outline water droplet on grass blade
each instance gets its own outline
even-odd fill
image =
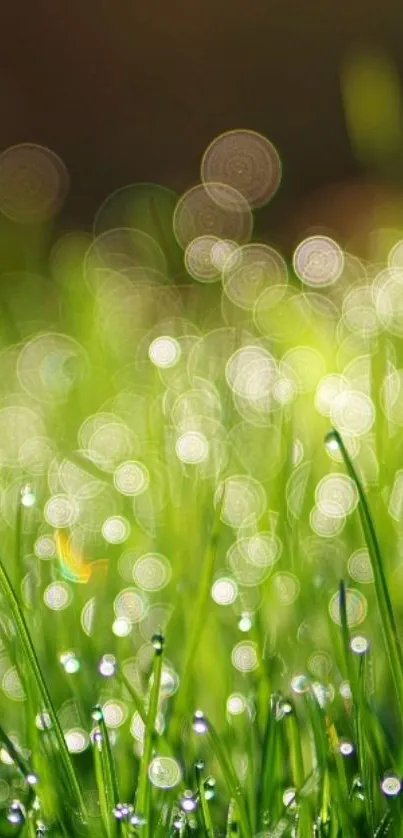
[[[192,725],[193,731],[199,734],[205,734],[208,730],[208,724],[206,718],[201,710],[196,710],[194,714],[193,721]]]
[[[100,674],[106,677],[111,677],[115,674],[116,670],[116,660],[114,655],[110,654],[105,654],[101,659],[98,667]]]
[[[80,668],[80,662],[73,651],[68,651],[68,652],[61,654],[59,658],[60,662],[64,668],[65,672],[68,674],[75,674]]]
[[[356,654],[363,655],[368,651],[369,647],[369,643],[366,637],[359,635],[357,635],[351,638],[350,645],[351,650]]]
[[[91,713],[91,716],[94,721],[99,722],[103,719],[103,714],[102,709],[100,705],[95,705]]]
[[[7,820],[11,823],[17,825],[23,824],[25,821],[25,817],[22,803],[18,800],[15,799],[10,802],[9,809],[7,815]]]
[[[205,796],[206,800],[210,800],[215,797],[216,783],[215,778],[211,776],[206,779],[204,783],[204,788]]]
[[[179,813],[174,816],[173,821],[173,826],[176,831],[180,831],[185,827],[186,823],[186,821],[184,817],[181,813]]]
[[[118,820],[127,820],[133,812],[133,806],[129,804],[125,803],[117,803],[113,810],[114,817]]]
[[[36,498],[34,491],[30,484],[27,484],[22,487],[21,492],[21,504],[27,508],[31,507],[35,504]]]
[[[389,774],[384,777],[381,784],[381,788],[383,792],[386,796],[396,796],[400,793],[402,784],[400,779],[397,775],[393,774]]]
[[[157,655],[163,654],[162,653],[164,648],[164,638],[162,634],[158,632],[153,635],[152,640],[152,644],[155,651]]]
[[[191,790],[185,790],[180,799],[180,805],[183,812],[188,813],[194,812],[197,808],[198,804],[198,800]]]
[[[35,785],[38,783],[39,779],[37,775],[33,772],[29,772],[26,776],[25,778],[27,783],[31,786]]]
[[[333,429],[326,434],[325,439],[325,447],[330,451],[338,451],[340,446],[339,445],[339,438],[337,434]]]
[[[94,728],[91,732],[91,739],[92,743],[98,745],[99,750],[101,749],[103,742],[103,737],[100,729],[98,728]]]
[[[251,629],[253,623],[252,616],[251,614],[247,613],[243,613],[240,618],[238,622],[238,626],[239,630],[246,633],[247,632]]]
[[[339,749],[340,753],[344,756],[349,756],[353,754],[354,752],[354,747],[352,742],[346,739],[340,739],[339,742]]]
[[[137,828],[145,826],[147,822],[145,817],[142,815],[138,813],[134,813],[131,817],[130,819],[130,823],[132,826],[136,826]]]

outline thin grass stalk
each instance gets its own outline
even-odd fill
[[[98,800],[101,820],[105,834],[110,838],[112,834],[112,819],[113,815],[111,806],[108,797],[104,774],[104,769],[102,757],[102,743],[100,740],[100,731],[98,727],[92,734],[94,764],[95,776],[98,792]]]
[[[174,744],[178,740],[181,720],[186,713],[189,702],[189,692],[194,661],[203,633],[210,596],[210,592],[215,562],[217,546],[219,536],[221,512],[225,492],[224,488],[223,496],[215,512],[213,523],[207,546],[201,566],[202,574],[198,590],[198,596],[194,608],[194,616],[185,651],[184,658],[183,673],[174,705],[174,716],[172,720],[172,737]]]
[[[374,828],[374,815],[372,797],[372,775],[368,745],[366,734],[366,724],[367,722],[365,710],[365,698],[364,675],[365,659],[363,656],[360,661],[360,674],[359,678],[360,686],[360,700],[357,709],[357,746],[360,769],[364,790],[364,803],[368,827],[373,834]]]
[[[232,764],[221,739],[212,724],[208,722],[207,727],[210,744],[220,766],[225,781],[231,796],[236,803],[239,819],[240,833],[243,838],[251,838],[252,834],[249,822],[249,818],[241,786]]]
[[[214,838],[214,830],[210,811],[206,797],[203,779],[203,768],[196,762],[195,770],[196,780],[200,804],[200,815],[205,838]]]
[[[145,825],[143,831],[144,838],[152,838],[150,820],[150,783],[148,775],[148,770],[151,759],[153,743],[155,736],[155,726],[157,714],[162,670],[164,641],[161,635],[154,636],[154,656],[152,673],[153,679],[150,694],[149,706],[144,734],[144,739],[143,752],[141,760],[135,804],[137,814],[145,818]]]
[[[32,642],[25,618],[10,580],[1,560],[0,561],[0,586],[8,603],[25,656],[34,681],[51,720],[52,726],[59,749],[61,762],[69,785],[76,802],[81,819],[85,822],[87,818],[86,807],[67,745],[51,698]]]
[[[305,777],[300,734],[297,718],[295,714],[295,707],[293,711],[287,716],[286,721],[288,729],[288,738],[291,767],[293,782],[298,791],[304,786],[305,781]],[[312,827],[309,802],[306,798],[299,799],[299,832],[300,838],[309,838],[312,832]]]
[[[103,791],[107,807],[107,816],[106,820],[108,835],[114,835],[117,831],[121,832],[121,823],[114,818],[113,811],[119,801],[119,788],[117,775],[108,732],[102,709],[98,704],[93,710],[92,716],[99,726],[93,738],[94,744],[94,758],[96,762],[96,770],[98,766],[98,756],[99,754],[100,772],[98,771],[97,781],[102,775],[102,781]]]
[[[403,658],[391,601],[384,571],[384,564],[382,555],[368,503],[362,485],[339,432],[333,429],[328,436],[327,440],[335,440],[342,455],[348,473],[356,485],[359,500],[358,509],[361,523],[370,556],[374,579],[374,585],[380,617],[381,626],[385,648],[394,684],[401,719],[403,723]]]
[[[147,715],[142,698],[138,695],[136,691],[122,670],[118,668],[116,674],[117,679],[120,680],[129,693],[135,707],[135,708],[144,724],[146,725]]]
[[[260,776],[258,781],[256,806],[257,810],[257,822],[260,828],[263,824],[263,813],[265,809],[270,810],[271,797],[270,792],[271,788],[270,779],[275,761],[275,753],[277,742],[277,737],[278,723],[275,718],[273,708],[269,706],[265,727],[263,739],[261,755]]]
[[[235,800],[231,799],[229,804],[227,817],[226,828],[226,832],[225,834],[226,838],[233,838],[234,835],[238,834],[238,823],[237,808]]]

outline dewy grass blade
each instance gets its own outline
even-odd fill
[[[263,738],[261,753],[261,758],[260,775],[258,779],[257,796],[256,806],[257,812],[257,822],[260,826],[263,822],[263,814],[264,810],[270,811],[271,797],[271,793],[273,786],[272,780],[277,742],[278,722],[275,717],[276,707],[274,702],[278,703],[277,698],[273,697],[273,706],[269,706],[266,721]]]
[[[354,482],[358,493],[359,502],[358,509],[361,522],[371,561],[374,578],[374,584],[378,605],[385,648],[395,688],[401,720],[403,721],[403,657],[398,637],[396,624],[383,566],[383,559],[368,503],[362,485],[339,432],[333,429],[326,437],[326,442],[334,442],[338,447],[341,453],[349,475]]]
[[[374,818],[372,794],[372,755],[369,748],[366,733],[367,714],[366,709],[364,681],[365,655],[360,660],[359,691],[360,692],[359,701],[357,709],[357,746],[360,769],[363,784],[365,809],[368,826],[372,835],[374,830]]]
[[[239,834],[238,828],[238,824],[237,809],[235,800],[231,799],[228,810],[226,832],[226,838],[233,838],[233,836]]]
[[[224,501],[225,489],[224,485],[223,493],[215,511],[212,528],[202,563],[202,576],[199,587],[198,597],[194,607],[194,617],[185,652],[182,678],[174,705],[174,716],[172,722],[172,738],[174,745],[178,738],[182,718],[186,713],[189,702],[189,692],[191,676],[196,653],[203,633],[203,628],[206,618],[216,554],[217,543],[219,536],[221,513]]]
[[[358,683],[350,646],[350,634],[348,624],[347,612],[346,593],[345,585],[342,579],[339,584],[339,602],[342,642],[344,661],[351,690],[353,697],[353,713],[355,711],[358,700]]]
[[[203,775],[204,763],[200,762],[196,762],[195,768],[196,780],[200,804],[201,820],[205,838],[214,838],[214,831],[210,811],[206,797],[204,788]]]
[[[143,702],[142,698],[138,695],[136,691],[120,667],[116,672],[116,678],[121,681],[124,686],[130,695],[136,710],[145,725],[147,716],[145,708]]]
[[[26,661],[50,719],[52,727],[59,749],[61,762],[63,766],[67,780],[74,798],[81,818],[84,823],[87,819],[85,804],[66,742],[54,707],[41,670],[25,619],[13,587],[3,564],[0,559],[0,586],[8,604],[14,621],[16,630],[23,649]]]
[[[107,826],[109,835],[113,835],[116,831],[116,821],[113,815],[113,811],[119,801],[119,791],[117,775],[111,748],[109,736],[102,709],[98,704],[92,711],[92,718],[98,724],[99,735],[94,737],[95,753],[100,755],[100,759],[105,797],[107,803],[108,813]],[[119,821],[117,827],[121,825]]]
[[[244,838],[251,838],[252,834],[249,823],[249,818],[242,789],[229,756],[220,737],[211,723],[205,719],[204,720],[212,749],[219,764],[225,781],[231,796],[235,802],[239,817],[240,835]]]
[[[151,759],[153,742],[155,737],[155,726],[157,714],[162,671],[164,640],[160,633],[154,635],[152,641],[154,648],[154,656],[152,674],[153,679],[150,694],[149,704],[144,736],[144,741],[143,752],[141,760],[135,804],[137,814],[145,819],[145,823],[143,831],[144,838],[151,838],[150,823],[150,782],[148,774],[148,770]]]
[[[33,771],[29,767],[26,761],[16,748],[0,724],[0,743],[3,744],[10,757],[13,761],[25,779],[30,776],[33,776]]]
[[[98,793],[99,812],[104,832],[107,837],[110,838],[113,832],[112,825],[112,821],[113,813],[110,800],[108,797],[106,784],[104,774],[104,768],[102,754],[102,749],[103,743],[100,728],[97,728],[92,731],[92,739],[94,763],[95,775]]]

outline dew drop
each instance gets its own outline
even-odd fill
[[[251,614],[250,614],[246,612],[241,615],[241,616],[238,622],[238,626],[239,630],[245,633],[249,631],[251,628],[253,623]]]
[[[194,812],[197,808],[198,804],[198,800],[191,790],[185,790],[180,799],[180,806],[183,812],[188,813]]]
[[[132,826],[141,827],[145,826],[147,822],[145,817],[142,815],[138,813],[134,813],[131,817],[130,819],[130,823]]]
[[[204,760],[200,759],[196,761],[195,766],[196,771],[200,772],[204,770],[205,766]]]
[[[211,776],[206,779],[204,783],[204,788],[205,796],[206,800],[210,800],[215,797],[216,783],[215,778]]]
[[[105,654],[101,659],[98,668],[101,675],[105,677],[111,677],[115,674],[116,670],[116,660],[114,655],[109,654]]]
[[[25,484],[21,490],[21,504],[27,508],[31,507],[35,504],[36,498],[34,491],[30,484]]]
[[[357,635],[351,638],[350,645],[351,650],[356,654],[361,655],[365,654],[368,650],[369,646],[369,643],[366,637],[359,635]]]
[[[344,681],[340,684],[339,691],[339,692],[342,698],[346,700],[351,700],[352,698],[352,692],[350,684],[348,681]]]
[[[279,718],[281,718],[285,715],[289,715],[293,713],[293,708],[290,702],[286,701],[282,701],[279,706]]]
[[[193,719],[192,727],[193,731],[199,734],[205,734],[208,730],[208,724],[206,718],[201,710],[196,710],[194,714]]]
[[[331,452],[338,451],[340,446],[339,445],[339,439],[337,434],[333,429],[326,434],[325,439],[325,447]]]
[[[124,803],[117,803],[113,810],[114,817],[118,820],[127,820],[133,813],[133,808],[130,804]]]
[[[91,717],[95,722],[99,722],[102,721],[103,717],[103,713],[102,709],[100,705],[95,705],[91,713]]]
[[[164,639],[161,633],[158,632],[153,635],[152,640],[152,644],[155,651],[157,655],[161,655],[163,651],[164,647]]]
[[[17,825],[24,824],[25,818],[22,805],[20,801],[15,799],[10,802],[8,813],[7,816],[7,820],[11,823]]]
[[[389,774],[384,777],[381,784],[381,788],[383,792],[386,796],[396,796],[400,793],[402,784],[400,779],[397,775],[393,774]]]
[[[348,756],[352,755],[354,751],[354,747],[351,741],[346,739],[340,739],[339,742],[339,752],[344,756]]]
[[[98,745],[98,748],[101,749],[103,742],[103,737],[100,729],[98,728],[94,728],[91,733],[91,740],[94,745]]]
[[[284,791],[282,798],[284,806],[288,808],[292,809],[296,808],[296,788],[289,788]]]
[[[186,823],[185,819],[182,813],[178,813],[174,816],[173,821],[173,826],[176,831],[180,831],[185,827]]]
[[[80,662],[74,652],[69,651],[60,655],[59,659],[64,669],[67,674],[74,674],[78,672],[80,668]]]
[[[26,776],[26,782],[31,786],[35,785],[38,783],[39,779],[37,775],[33,772],[29,772]]]

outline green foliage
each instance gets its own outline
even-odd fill
[[[403,355],[399,339],[382,327],[382,334],[342,333],[346,311],[335,290],[301,292],[294,277],[272,304],[246,309],[209,287],[176,288],[160,278],[160,262],[140,276],[111,250],[111,265],[96,264],[88,283],[88,253],[57,267],[57,305],[42,319],[15,316],[11,332],[2,331],[0,399],[0,555],[1,619],[0,834],[60,838],[164,838],[168,836],[263,838],[368,838],[403,835],[401,801],[403,678],[400,633],[403,617],[401,586],[402,505],[399,372]],[[326,375],[336,375],[353,403],[324,408]]]

